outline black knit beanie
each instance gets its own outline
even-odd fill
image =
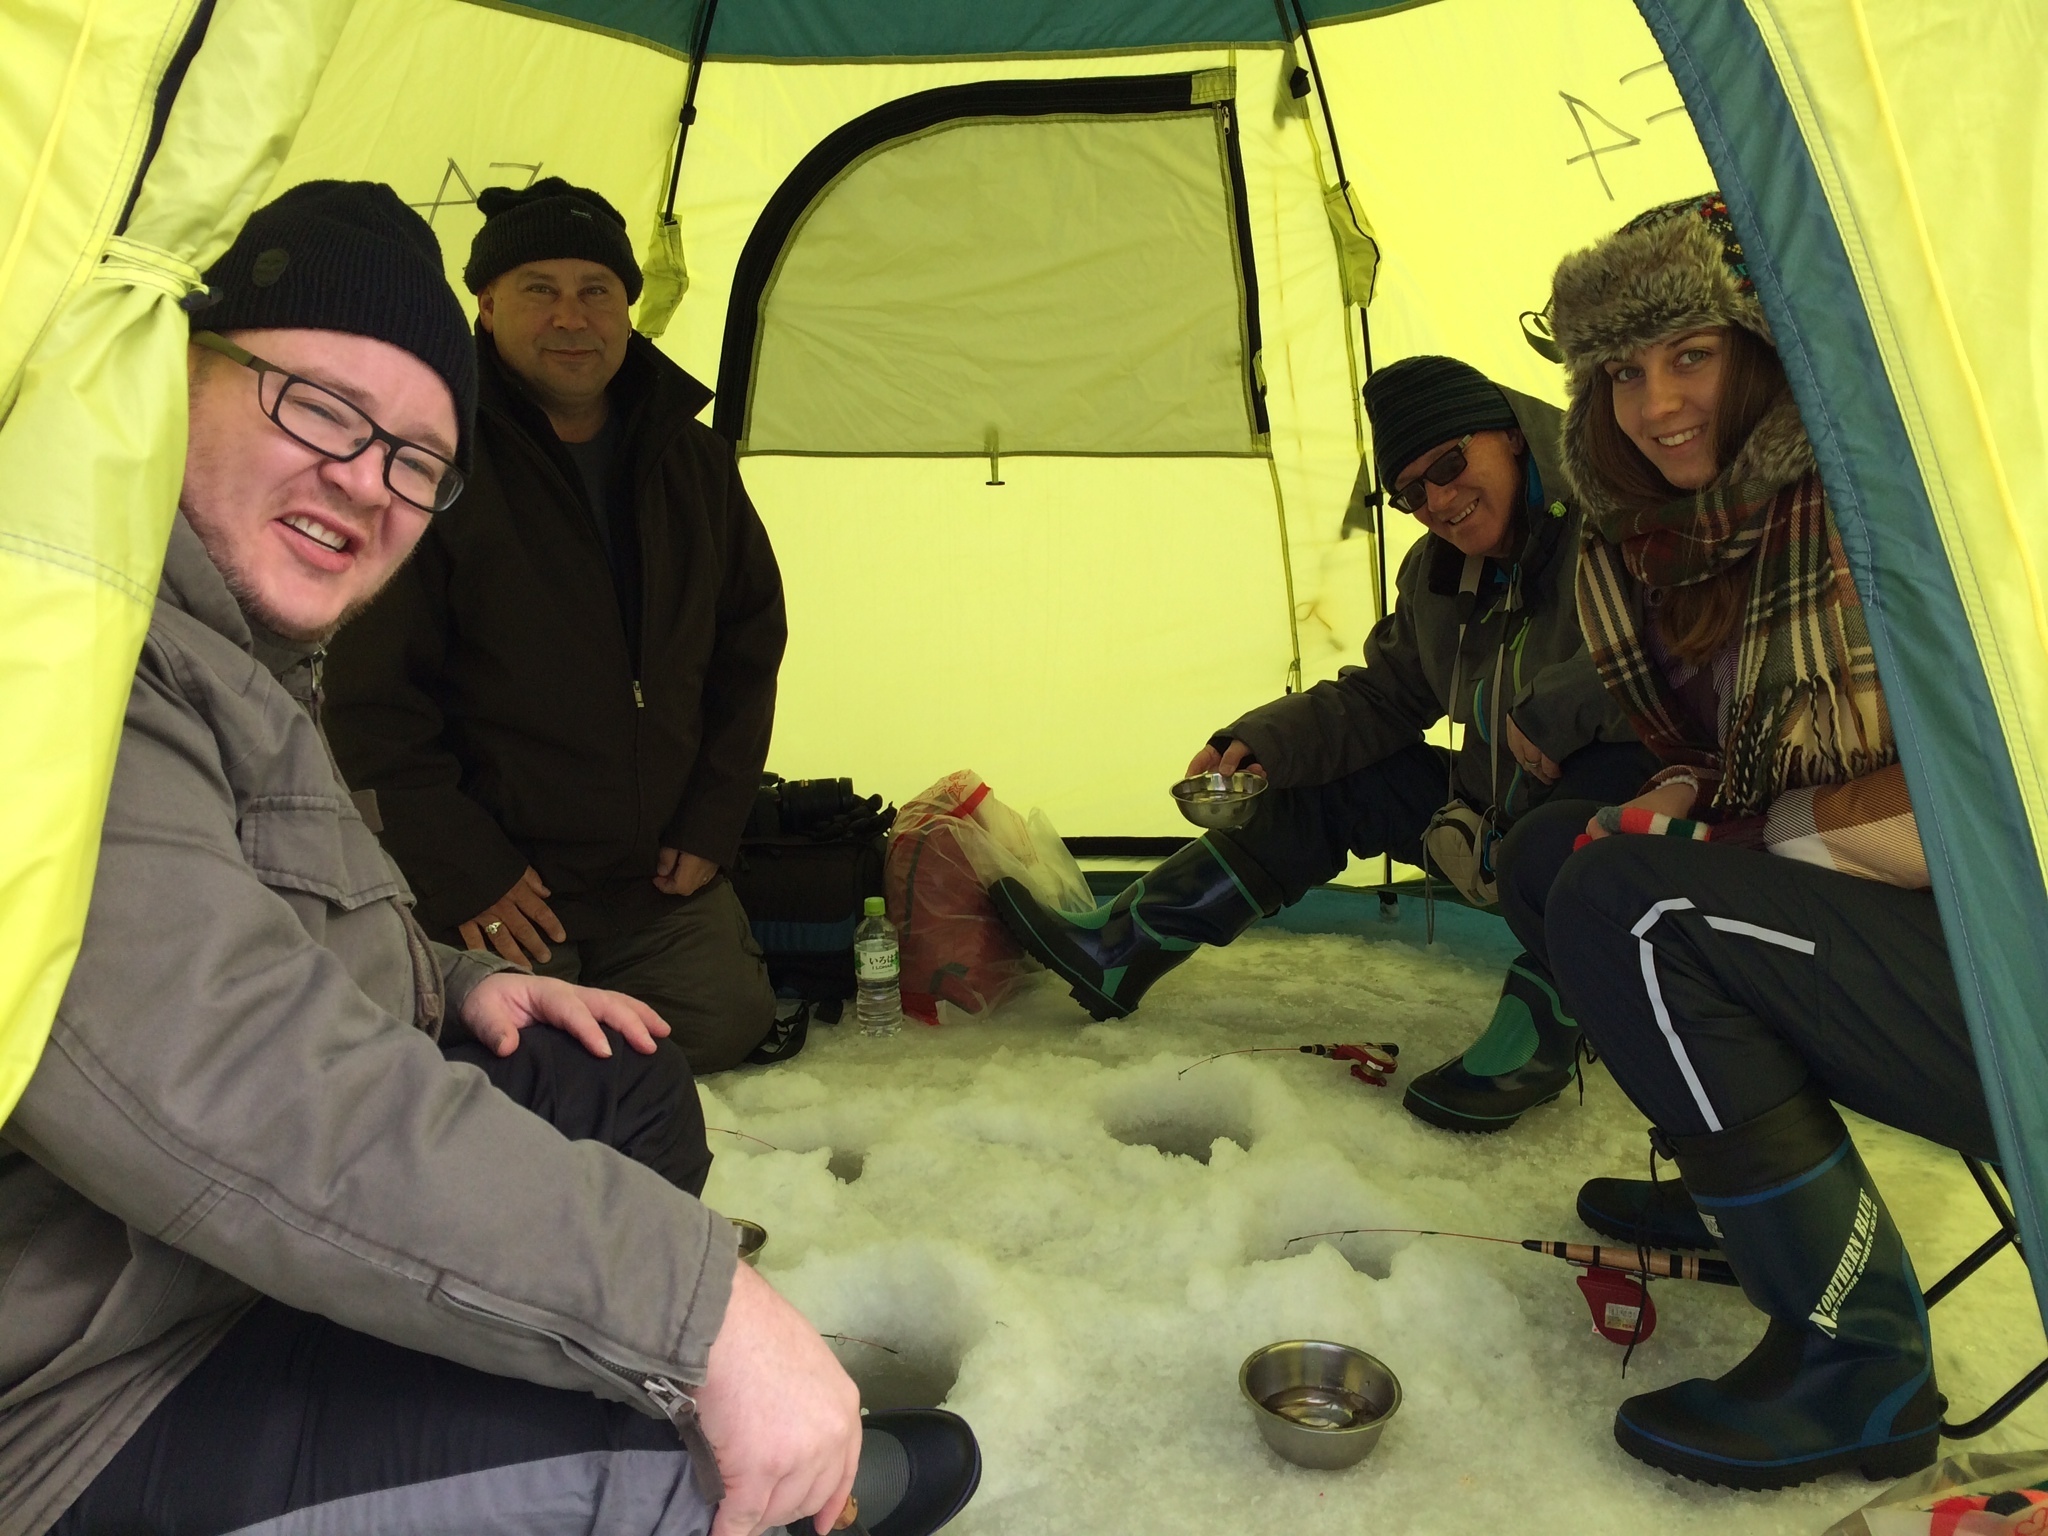
[[[456,463],[467,471],[477,398],[477,365],[469,321],[445,275],[440,245],[425,220],[384,183],[327,181],[300,183],[253,213],[229,249],[204,276],[207,291],[186,301],[195,328],[217,332],[271,328],[329,330],[372,337],[412,353],[440,376],[453,396],[459,431]]]
[[[1365,406],[1372,426],[1374,454],[1382,483],[1391,490],[1394,478],[1426,450],[1470,433],[1492,429],[1517,430],[1521,427],[1505,396],[1495,384],[1470,365],[1450,357],[1429,355],[1405,358],[1371,374],[1364,388]]]
[[[572,258],[590,260],[610,268],[624,283],[628,303],[638,300],[643,280],[626,231],[625,217],[599,193],[572,185],[559,177],[547,177],[522,190],[500,187],[485,188],[476,200],[486,220],[476,236],[462,278],[472,293],[477,293],[502,274],[524,263]]]

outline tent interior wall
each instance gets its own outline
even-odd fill
[[[898,799],[965,765],[1075,837],[1181,833],[1163,789],[1196,744],[1243,709],[1354,662],[1416,525],[1393,517],[1385,541],[1343,535],[1363,441],[1359,312],[1346,306],[1323,197],[1335,177],[1326,106],[1382,255],[1370,320],[1372,362],[1444,351],[1531,395],[1561,399],[1560,372],[1526,345],[1515,317],[1542,305],[1555,261],[1651,204],[1697,191],[1740,170],[1775,267],[1760,282],[1815,436],[1901,718],[1902,748],[2023,1222],[2037,1251],[2048,1201],[2048,1045],[2032,1022],[2048,980],[2041,848],[2048,839],[2048,767],[2031,745],[2048,693],[2047,523],[2022,515],[2048,484],[2048,405],[2039,374],[2039,145],[2048,142],[2048,31],[2024,0],[1388,0],[990,0],[970,7],[874,0],[726,1],[712,37],[675,199],[692,284],[658,344],[703,380],[719,378],[734,271],[766,205],[812,147],[849,121],[917,92],[989,82],[1232,70],[1247,225],[1269,433],[1249,454],[1006,458],[754,453],[743,470],[783,562],[792,626],[770,766],[790,776],[844,775]],[[0,88],[0,485],[38,487],[0,502],[0,726],[14,770],[0,816],[0,1119],[31,1073],[78,945],[121,710],[161,557],[183,445],[181,300],[260,201],[316,176],[386,180],[432,220],[454,281],[478,224],[477,189],[556,174],[603,191],[643,244],[666,194],[698,0],[300,0],[57,0],[8,15]],[[1292,16],[1312,21],[1323,97],[1298,98]],[[1808,348],[1858,360],[1855,379],[1815,379]],[[210,15],[206,44],[178,77],[179,45]]]
[[[985,459],[749,456],[744,473],[785,568],[792,628],[770,765],[788,776],[843,775],[898,798],[968,765],[1017,802],[1042,806],[1067,836],[1160,836],[1183,830],[1162,790],[1208,732],[1287,687],[1297,633],[1305,683],[1353,662],[1376,615],[1374,541],[1341,533],[1360,454],[1357,311],[1346,311],[1321,192],[1334,175],[1317,105],[1288,91],[1295,51],[1280,44],[857,63],[726,58],[748,12],[736,4],[717,15],[677,192],[691,286],[659,344],[699,378],[717,379],[733,270],[762,209],[806,152],[846,121],[915,92],[974,82],[1234,68],[1261,321],[1272,458],[1005,458],[995,487]],[[1371,319],[1374,363],[1429,350],[1461,355],[1513,387],[1557,400],[1558,373],[1522,340],[1515,315],[1540,306],[1557,253],[1587,242],[1638,209],[1712,180],[1655,43],[1628,0],[1565,0],[1534,30],[1513,0],[1442,0],[1315,29],[1317,51],[1347,169],[1384,252]],[[478,223],[474,189],[553,173],[603,190],[642,242],[663,197],[689,65],[670,51],[582,27],[452,0],[359,0],[275,187],[323,176],[386,179],[431,217],[456,274]],[[1408,518],[1388,527],[1390,575],[1415,533]]]

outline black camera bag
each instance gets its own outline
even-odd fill
[[[766,957],[770,981],[778,997],[803,1000],[829,1016],[857,990],[852,943],[866,897],[883,895],[883,862],[887,829],[896,814],[877,797],[855,798],[849,780],[829,809],[816,792],[836,781],[806,781],[789,787],[777,776],[767,775],[744,833],[731,881]],[[785,812],[799,807],[808,813],[799,818]]]

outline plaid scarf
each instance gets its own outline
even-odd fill
[[[1857,779],[1896,761],[1898,755],[1860,602],[1818,473],[1775,488],[1752,484],[1607,518],[1597,530],[1589,519],[1578,579],[1581,623],[1602,682],[1623,705],[1640,739],[1662,760],[1702,768],[1704,779],[1718,778],[1711,803],[1724,817],[1760,814],[1785,790]],[[1747,558],[1753,565],[1725,739],[1709,747],[1690,739],[1675,692],[1645,644],[1643,588],[1688,585],[1734,567]]]

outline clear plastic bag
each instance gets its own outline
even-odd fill
[[[1096,905],[1082,872],[1042,811],[1023,816],[997,800],[977,774],[964,770],[948,776],[902,805],[890,837],[883,875],[889,915],[898,930],[904,1008],[909,1014],[935,1024],[940,1000],[973,1014],[999,1006],[1038,965],[1011,937],[985,892],[996,880],[1007,877],[1021,881],[1039,901],[1060,911],[1081,912]]]
[[[1934,1466],[1900,1480],[1860,1509],[1828,1529],[1826,1536],[2041,1536],[2048,1531],[2048,1450],[2012,1453],[1961,1452],[1946,1456]]]

